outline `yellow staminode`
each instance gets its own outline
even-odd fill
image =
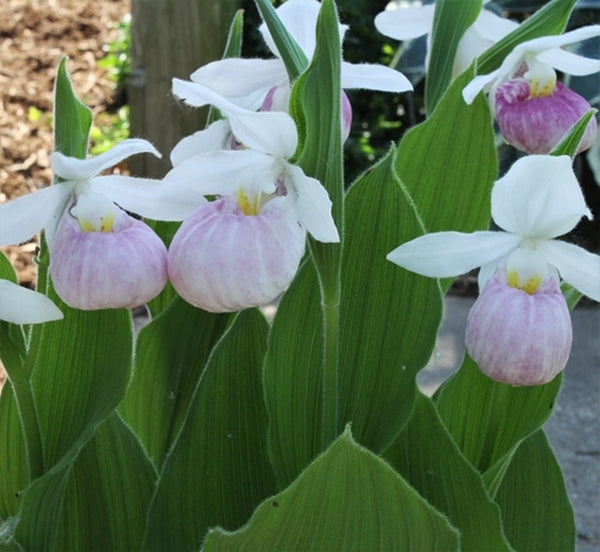
[[[555,89],[557,80],[556,73],[552,67],[546,63],[542,62],[532,56],[527,58],[526,58],[529,69],[524,76],[530,81],[530,98],[542,97],[546,97],[551,95]]]
[[[114,222],[115,220],[114,213],[110,212],[103,216],[98,219],[97,224],[89,219],[80,217],[78,218],[81,228],[85,232],[112,232],[114,228]]]
[[[237,193],[237,198],[238,204],[240,208],[244,214],[250,216],[254,216],[258,215],[260,207],[261,199],[261,195],[260,193],[253,196],[252,201],[242,188],[238,188]]]
[[[510,286],[514,288],[519,289],[531,295],[538,289],[541,284],[543,280],[543,275],[536,274],[531,276],[523,281],[522,281],[519,273],[515,270],[508,270],[507,273],[507,281]]]

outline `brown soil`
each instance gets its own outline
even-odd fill
[[[58,64],[63,56],[69,57],[68,68],[76,93],[96,114],[106,110],[113,98],[113,84],[102,69],[97,68],[97,60],[104,56],[103,45],[108,44],[116,38],[114,26],[130,9],[129,0],[3,0],[0,12],[0,204],[49,185],[52,176],[49,160],[53,147],[51,122],[54,80]],[[38,242],[34,239],[28,243],[0,248],[15,266],[21,285],[34,288],[36,275],[33,259]],[[30,120],[29,113],[33,107],[43,114],[37,121]],[[0,363],[0,389],[4,378],[3,371]]]

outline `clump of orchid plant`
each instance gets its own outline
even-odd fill
[[[481,266],[479,274],[480,296],[471,310],[466,329],[466,348],[482,371],[495,380],[516,385],[536,385],[550,381],[565,367],[571,345],[570,315],[559,287],[560,278],[594,300],[600,300],[600,256],[592,254],[578,246],[555,239],[573,229],[582,216],[591,218],[568,156],[533,155],[519,159],[493,187],[491,207],[493,220],[504,231],[480,231],[472,233],[442,232],[428,234],[401,245],[388,255],[388,259],[401,267],[430,277],[451,277]]]
[[[557,81],[556,70],[573,75],[587,75],[600,71],[600,59],[589,58],[566,51],[561,47],[595,37],[600,36],[600,25],[593,25],[574,30],[561,35],[537,38],[518,44],[504,60],[498,69],[488,74],[478,76],[462,91],[466,102],[471,103],[476,95],[485,88],[489,86],[489,101],[499,127],[506,141],[518,149],[532,154],[546,154],[553,150],[571,128],[591,107],[587,100]],[[578,153],[587,149],[594,143],[597,133],[597,121],[592,117],[578,147]]]

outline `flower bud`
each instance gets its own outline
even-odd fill
[[[130,308],[146,303],[160,293],[167,281],[167,250],[161,239],[144,223],[131,217],[117,207],[101,221],[110,220],[109,230],[104,227],[94,230],[88,215],[80,220],[67,210],[59,223],[50,255],[49,271],[56,291],[63,301],[71,307],[83,310],[92,310],[114,308]]]
[[[546,154],[553,150],[569,130],[591,107],[585,99],[559,82],[549,94],[532,94],[531,83],[523,79],[513,79],[499,86],[495,96],[495,116],[505,140],[519,150],[532,154]],[[597,121],[592,117],[587,127],[578,148],[577,153],[587,150],[593,143],[597,133]]]
[[[242,210],[239,202],[241,197],[246,204],[246,197],[242,192],[201,205],[181,226],[173,239],[168,252],[168,264],[169,278],[180,296],[190,304],[211,312],[232,312],[247,308],[266,304],[274,299],[288,287],[297,271],[305,246],[305,231],[297,221],[295,214],[286,197],[274,197],[261,204],[256,213],[254,209]]]
[[[488,281],[468,315],[465,339],[467,351],[485,375],[499,382],[527,386],[547,383],[563,370],[569,357],[572,341],[572,330],[569,311],[554,274],[549,273],[532,294],[508,284],[505,269],[500,269]]]

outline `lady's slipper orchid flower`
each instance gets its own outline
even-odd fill
[[[211,312],[232,312],[246,308],[267,304],[281,294],[289,285],[296,273],[305,248],[305,231],[298,223],[293,209],[287,197],[278,195],[263,202],[257,197],[250,198],[240,192],[202,205],[181,226],[174,237],[169,248],[168,257],[169,278],[179,295],[190,304]]]
[[[463,97],[469,105],[478,93],[490,85],[490,103],[501,131],[507,142],[527,153],[549,153],[561,140],[569,130],[591,107],[589,102],[557,81],[555,69],[573,75],[587,75],[600,71],[600,59],[587,58],[564,50],[562,46],[585,40],[600,35],[600,24],[577,29],[561,35],[537,38],[517,45],[495,72],[475,77],[463,90]],[[577,151],[584,151],[594,142],[597,132],[597,121],[592,117]]]
[[[191,213],[190,196],[171,196],[161,181],[141,179],[120,175],[97,175],[103,171],[135,153],[147,152],[159,155],[152,145],[144,140],[133,139],[123,141],[112,149],[96,157],[84,160],[66,156],[58,152],[52,153],[51,164],[54,172],[62,181],[0,206],[0,244],[23,242],[44,229],[50,253],[50,273],[59,296],[70,306],[83,309],[131,307],[149,300],[161,290],[167,280],[166,249],[160,240],[147,225],[130,217],[122,208],[156,220],[181,220]]]
[[[306,176],[300,168],[289,163],[286,159],[294,154],[297,146],[297,134],[294,121],[284,112],[255,112],[242,109],[203,86],[174,79],[173,93],[196,107],[211,103],[228,118],[215,122],[206,129],[182,140],[170,154],[174,167],[164,178],[174,186],[192,188],[198,193],[219,197],[214,201],[201,203],[193,215],[186,219],[175,235],[169,248],[168,261],[169,278],[181,297],[191,304],[212,312],[230,312],[271,302],[286,289],[296,273],[305,248],[306,229],[321,241],[339,241],[339,235],[331,214],[331,202],[326,191],[317,180]]]
[[[287,112],[290,84],[286,69],[275,44],[266,26],[262,24],[259,29],[268,47],[276,57],[275,59],[251,59],[229,58],[207,64],[194,72],[190,77],[192,81],[210,88],[225,98],[239,106],[251,110],[258,110],[261,106],[266,110],[282,110]],[[390,92],[400,92],[412,90],[412,85],[401,73],[381,65],[371,64],[353,64],[342,61],[341,72],[341,85],[343,89],[353,89],[357,88]],[[309,61],[312,57],[316,46],[316,24],[321,4],[314,0],[288,0],[276,10],[279,17],[286,29],[295,40]],[[345,97],[346,106],[343,119],[348,124],[348,103]],[[348,27],[340,25],[340,40]],[[268,98],[268,94],[276,96]]]
[[[40,323],[62,319],[63,315],[56,305],[47,297],[42,294],[23,287],[10,281],[4,279],[0,279],[0,320],[6,321],[17,324],[31,324]]]
[[[570,339],[565,328],[564,308],[556,306],[556,288],[559,277],[592,299],[600,301],[600,256],[592,254],[575,245],[555,239],[573,229],[582,216],[591,217],[571,166],[571,158],[533,155],[518,160],[503,178],[496,182],[492,191],[492,215],[496,224],[505,231],[480,231],[468,234],[451,231],[427,234],[401,245],[388,255],[388,259],[406,269],[431,277],[451,277],[481,267],[479,282],[481,293],[478,305],[474,309],[467,332],[467,349],[479,363],[483,372],[500,381],[523,385],[540,383],[564,368],[564,355]],[[517,358],[523,360],[526,356],[531,364],[528,368],[518,369],[511,362]],[[526,332],[523,326],[525,321],[546,326]],[[509,323],[502,312],[520,313],[520,318]],[[520,340],[521,347],[508,354],[503,348]],[[543,352],[551,340],[556,349]],[[511,290],[528,295],[529,300]],[[497,324],[491,322],[495,316]]]
[[[287,159],[293,155],[297,146],[297,132],[294,121],[284,112],[254,112],[243,109],[228,101],[204,86],[174,78],[173,91],[176,96],[197,107],[211,103],[226,116],[235,142],[233,150],[227,126],[223,122],[217,127],[212,125],[207,130],[217,145],[225,147],[217,150],[210,146],[208,134],[199,133],[177,146],[172,158],[176,165],[165,177],[165,181],[172,181],[174,186],[183,186],[203,195],[229,196],[242,190],[250,197],[286,195],[293,206],[297,219],[315,239],[325,242],[339,242],[339,235],[331,214],[331,202],[325,189],[318,180],[305,175],[301,168],[289,163]],[[193,154],[193,147],[199,147],[198,153]]]
[[[433,26],[435,6],[434,4],[422,5],[391,5],[375,17],[375,25],[378,31],[384,35],[401,41],[414,39],[427,34],[427,54],[425,63],[428,67],[431,36]],[[468,28],[459,42],[453,66],[453,76],[455,77],[464,71],[474,59],[496,42],[518,27],[518,23],[499,16],[483,8],[475,22]],[[484,5],[491,0],[484,0]]]

